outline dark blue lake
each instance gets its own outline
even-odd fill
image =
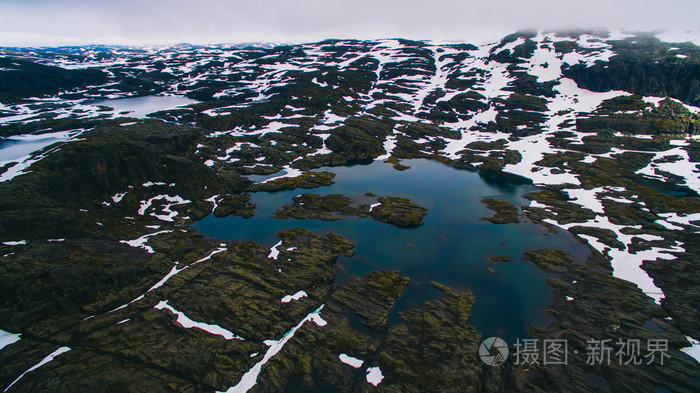
[[[587,247],[579,243],[568,233],[561,231],[556,234],[546,233],[543,227],[524,220],[516,224],[496,224],[479,219],[494,214],[479,201],[485,197],[507,200],[519,207],[530,203],[522,196],[538,189],[531,185],[514,183],[502,178],[484,176],[476,172],[456,169],[434,161],[422,160],[407,160],[402,163],[412,168],[405,171],[397,171],[389,164],[378,161],[368,165],[322,169],[336,174],[335,185],[309,190],[253,193],[252,200],[257,206],[256,215],[248,219],[237,217],[216,218],[212,214],[192,225],[205,235],[224,240],[253,240],[272,247],[278,240],[274,235],[283,230],[302,227],[321,235],[331,231],[357,242],[354,257],[339,257],[340,283],[351,276],[361,276],[376,270],[397,270],[412,280],[404,295],[397,305],[397,311],[419,307],[426,301],[439,297],[441,293],[428,283],[435,281],[457,289],[470,289],[477,298],[470,323],[486,337],[499,336],[512,343],[517,338],[526,338],[528,326],[545,326],[550,319],[542,312],[551,302],[551,291],[544,281],[549,277],[521,257],[525,251],[538,248],[564,249],[580,261],[590,255]],[[342,194],[364,203],[374,202],[375,198],[368,198],[363,195],[369,192],[382,196],[406,197],[429,210],[422,226],[412,229],[403,229],[368,218],[345,217],[344,221],[301,220],[272,218],[273,212],[292,202],[293,197],[306,191],[322,195]],[[512,258],[511,262],[490,263],[488,257],[502,255]]]

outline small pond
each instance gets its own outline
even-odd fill
[[[117,114],[130,117],[139,118],[143,118],[149,114],[164,110],[176,108],[200,102],[183,96],[143,96],[145,97],[125,98],[102,100],[93,102],[90,104],[106,106],[113,108]]]

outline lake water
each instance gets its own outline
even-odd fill
[[[524,251],[539,248],[563,249],[581,261],[589,255],[588,248],[578,242],[568,233],[547,234],[541,226],[525,221],[515,224],[496,224],[479,219],[494,214],[479,201],[486,196],[510,201],[519,207],[530,203],[521,196],[537,189],[531,185],[514,183],[499,177],[489,177],[426,160],[408,160],[403,163],[412,168],[405,171],[397,171],[389,164],[378,161],[368,165],[322,169],[336,174],[335,185],[309,190],[253,193],[252,200],[258,207],[253,218],[230,217],[218,218],[211,215],[192,225],[205,235],[224,240],[253,240],[272,247],[278,240],[274,235],[283,230],[302,227],[321,235],[331,231],[357,242],[354,257],[339,257],[339,284],[351,276],[362,276],[374,270],[398,270],[412,281],[397,306],[397,311],[419,307],[426,301],[439,297],[441,293],[428,283],[435,281],[457,289],[470,289],[476,297],[471,323],[486,337],[499,336],[510,342],[527,337],[528,326],[545,326],[549,320],[542,311],[551,303],[551,291],[544,281],[549,277],[521,257]],[[301,220],[272,218],[273,212],[292,201],[293,196],[308,191],[322,195],[342,194],[357,200],[371,202],[364,194],[370,192],[383,196],[409,197],[413,202],[429,209],[422,226],[412,229],[403,229],[368,218],[345,217],[344,221]],[[487,258],[501,255],[509,256],[513,262],[490,263]],[[396,321],[396,312],[389,320],[390,325]]]
[[[145,96],[143,97],[103,100],[92,103],[94,105],[101,105],[110,107],[114,109],[116,113],[125,116],[137,118],[143,118],[149,114],[164,110],[176,108],[200,102],[198,101],[181,96]]]
[[[46,147],[58,142],[64,142],[70,139],[71,136],[76,134],[76,131],[64,131],[60,132],[47,133],[36,135],[28,134],[8,137],[0,142],[0,166],[10,162],[20,161],[28,157],[33,153]]]

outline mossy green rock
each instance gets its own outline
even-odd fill
[[[328,172],[306,172],[298,177],[287,177],[273,180],[263,183],[257,183],[250,186],[248,190],[252,192],[261,191],[265,191],[272,192],[276,191],[298,189],[296,188],[309,189],[333,185],[335,174]]]
[[[274,213],[276,217],[285,219],[289,218],[304,219],[319,219],[331,221],[343,219],[332,213],[338,213],[348,216],[367,217],[369,214],[369,205],[365,204],[357,206],[353,206],[353,201],[348,197],[337,194],[322,196],[306,193],[293,198],[294,203],[286,206]]]
[[[492,217],[485,217],[480,219],[494,223],[499,224],[518,223],[519,222],[518,211],[517,207],[511,203],[503,200],[499,200],[491,198],[484,198],[480,201],[485,204],[489,208],[497,213]]]
[[[235,216],[240,216],[247,218],[254,216],[256,205],[250,201],[251,194],[245,193],[244,194],[234,195],[226,195],[217,201],[217,206],[213,213],[216,217]]]
[[[408,198],[390,197],[380,197],[379,200],[380,205],[374,207],[370,214],[374,219],[379,221],[384,222],[401,227],[416,227],[423,224],[423,217],[428,213],[427,209],[413,203]]]
[[[375,390],[382,392],[473,392],[484,391],[486,383],[484,377],[488,372],[478,358],[478,348],[482,336],[468,323],[475,299],[469,291],[459,293],[445,288],[446,292],[443,298],[428,302],[422,308],[402,313],[398,324],[390,329],[386,343],[379,360],[385,379]],[[371,391],[367,388],[362,391]]]

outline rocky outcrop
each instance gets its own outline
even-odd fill
[[[427,209],[413,203],[408,198],[390,197],[380,197],[378,200],[380,204],[372,209],[370,213],[371,217],[378,221],[384,222],[401,227],[409,228],[419,226],[423,224],[423,217],[428,213]]]
[[[489,221],[498,224],[502,224],[515,223],[519,222],[518,212],[518,208],[510,202],[489,198],[485,198],[480,201],[496,213],[493,217],[485,217],[480,220]]]

